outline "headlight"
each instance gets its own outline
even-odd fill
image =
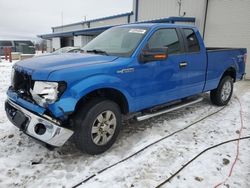
[[[66,88],[66,84],[62,82],[49,82],[39,81],[35,81],[34,85],[33,90],[31,88],[30,93],[31,93],[34,100],[41,106],[45,107],[48,105],[46,104],[51,104],[55,102],[62,94]]]

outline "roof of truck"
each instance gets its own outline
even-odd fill
[[[183,24],[179,24],[163,23],[136,23],[132,24],[128,24],[119,26],[116,27],[137,27],[152,28],[161,26],[168,27],[180,27],[191,28],[195,28],[195,26],[193,25]]]

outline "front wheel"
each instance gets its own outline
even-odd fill
[[[121,114],[120,109],[118,105],[112,101],[103,99],[94,99],[86,104],[81,108],[79,110],[75,119],[75,123],[76,129],[74,137],[75,137],[75,142],[77,147],[82,151],[93,155],[103,153],[111,147],[115,141],[119,133],[121,126]]]
[[[233,81],[232,77],[228,76],[225,76],[220,82],[217,88],[211,91],[210,94],[210,98],[213,104],[217,105],[218,106],[223,106],[227,104],[230,100],[233,92]]]

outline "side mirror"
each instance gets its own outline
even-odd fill
[[[139,61],[143,63],[146,63],[152,61],[159,61],[167,59],[168,55],[168,48],[166,47],[162,48],[160,48],[146,49],[142,50],[142,51],[139,57]]]

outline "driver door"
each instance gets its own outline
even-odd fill
[[[150,86],[150,91],[144,92],[145,96],[143,101],[146,106],[145,101],[147,101],[147,106],[152,106],[165,103],[173,100],[181,98],[185,96],[184,89],[185,80],[187,76],[184,71],[185,67],[186,57],[184,53],[183,54],[184,48],[182,45],[181,38],[179,32],[174,28],[163,28],[155,31],[149,39],[147,44],[144,48],[144,50],[150,50],[162,48],[168,48],[168,56],[165,60],[155,61],[146,62],[145,64],[141,64],[142,67],[150,68],[152,64],[153,69],[151,69],[153,73],[152,77],[148,78],[149,83],[146,84]]]

